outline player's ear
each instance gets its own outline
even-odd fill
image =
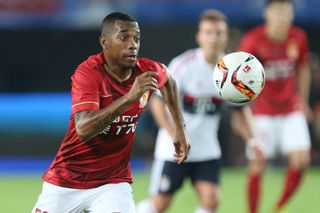
[[[108,40],[106,36],[104,35],[102,35],[99,37],[99,41],[101,46],[103,50],[106,50],[108,46],[107,44]]]

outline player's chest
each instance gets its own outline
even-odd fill
[[[206,96],[218,96],[218,93],[215,88],[212,79],[212,74],[213,70],[210,66],[206,66],[198,64],[198,67],[194,67],[193,69],[188,69],[187,71],[181,80],[182,90],[185,93],[191,94],[195,96],[201,97]]]
[[[274,61],[281,60],[285,60],[294,62],[298,60],[300,53],[300,47],[299,42],[295,39],[289,39],[281,43],[277,43],[269,41],[268,40],[264,41],[263,40],[256,45],[256,55],[263,63],[263,61],[267,61],[274,60]]]
[[[223,102],[217,92],[212,80],[212,72],[211,67],[202,67],[198,67],[198,69],[190,70],[184,78],[182,83],[182,87],[180,92],[182,104],[184,111],[193,114],[208,114],[212,115],[219,111],[220,107]]]

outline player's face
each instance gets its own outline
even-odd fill
[[[199,24],[198,34],[197,32],[196,39],[198,44],[204,51],[208,53],[219,54],[224,51],[227,44],[228,38],[228,31],[227,24],[223,21],[218,20],[214,21],[210,20],[202,20]]]
[[[282,31],[286,32],[292,24],[294,16],[294,9],[292,3],[286,2],[276,2],[272,3],[266,8],[265,15],[266,24],[270,26],[270,27],[279,30],[277,31]]]
[[[135,66],[140,46],[140,38],[141,36],[139,27],[137,22],[123,21],[115,21],[114,28],[109,38],[105,40],[106,49],[109,60],[113,60],[113,63],[118,64],[126,68],[132,68]]]

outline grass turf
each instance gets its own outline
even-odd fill
[[[30,212],[41,190],[41,181],[40,176],[20,176],[16,177],[12,176],[0,176],[0,201],[1,205],[0,212],[6,212],[19,213]],[[246,213],[246,207],[245,187],[246,177],[245,169],[228,169],[224,168],[222,174],[222,185],[221,190],[222,196],[222,200],[218,213]],[[291,200],[289,208],[289,213],[319,213],[320,179],[320,168],[313,168],[308,171],[298,192]],[[261,202],[261,213],[271,213],[272,208],[282,188],[283,176],[283,170],[279,169],[273,169],[268,171],[264,179],[263,192],[263,198]],[[183,189],[179,191],[172,205],[166,213],[193,213],[197,205],[197,199],[191,186],[190,182],[186,181],[184,185]],[[135,173],[133,188],[136,202],[148,197],[148,191],[149,173],[143,173]]]

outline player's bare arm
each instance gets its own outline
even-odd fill
[[[173,122],[175,126],[175,134],[173,143],[174,143],[175,148],[175,152],[174,156],[176,162],[181,163],[187,159],[189,152],[190,146],[187,140],[185,130],[185,124],[179,104],[179,101],[177,88],[175,80],[171,77],[169,73],[168,74],[168,79],[165,85],[160,90],[163,97],[165,101],[168,106],[170,113],[173,119]]]
[[[161,97],[155,95],[153,96],[152,96],[149,102],[150,110],[159,128],[163,128],[167,130],[171,137],[174,138],[174,136],[175,128],[171,118],[168,116],[170,116],[167,112],[165,103]]]
[[[76,130],[79,138],[84,141],[88,141],[97,135],[113,122],[113,120],[118,116],[129,106],[140,98],[145,91],[157,90],[158,83],[156,79],[155,80],[156,72],[150,71],[142,74],[137,77],[130,90],[127,94],[115,101],[107,107],[97,111],[92,110],[76,113],[74,117],[75,121]]]
[[[308,64],[305,63],[299,66],[297,75],[298,91],[301,98],[302,104],[303,109],[306,117],[308,121],[311,121],[312,117],[312,110],[309,105],[309,98],[311,79],[311,72]]]
[[[232,117],[231,124],[233,129],[236,133],[240,135],[240,136],[249,146],[252,150],[256,156],[257,158],[261,159],[264,157],[262,152],[260,148],[255,142],[257,140],[254,135],[253,130],[253,122],[252,113],[249,107],[248,106],[244,106],[244,107],[237,108],[232,111]]]

